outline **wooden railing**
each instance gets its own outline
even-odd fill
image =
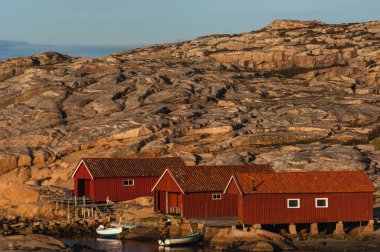
[[[179,207],[169,207],[169,214],[181,214],[181,208]]]

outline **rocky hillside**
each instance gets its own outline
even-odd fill
[[[365,23],[330,25],[315,21],[308,22],[277,20],[260,30],[237,35],[213,35],[180,43],[152,46],[114,54],[98,59],[76,58],[51,52],[0,62],[0,205],[6,207],[39,200],[42,192],[60,190],[59,187],[71,187],[70,175],[80,157],[116,157],[181,155],[188,163],[224,163],[271,162],[276,170],[365,169],[371,174],[376,173],[379,154],[369,142],[380,135],[380,21]],[[9,193],[10,186],[25,191],[26,197]],[[373,174],[374,183],[378,183],[380,178]]]

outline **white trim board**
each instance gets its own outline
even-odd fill
[[[90,175],[93,180],[94,178],[90,171],[85,163],[83,159],[81,159],[81,160],[74,171],[71,177],[74,178],[74,177],[78,170],[82,163],[83,165],[84,163],[84,165],[86,169]]]
[[[167,168],[160,177],[156,183],[153,187],[151,191],[153,192],[166,173],[170,173],[169,174],[172,178],[176,184],[180,189],[183,194],[185,194],[184,190],[182,188],[177,181],[170,171]]]
[[[237,187],[242,197],[243,195],[243,193],[239,183],[238,182],[235,176],[236,175],[232,175],[228,183],[227,184],[226,188],[224,189],[223,194],[225,194],[230,185],[232,181],[233,180],[234,180]]]

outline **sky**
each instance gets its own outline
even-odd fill
[[[95,57],[144,45],[181,41],[205,35],[221,33],[239,33],[252,31],[265,26],[273,20],[278,19],[319,20],[328,23],[360,22],[380,19],[380,0],[228,0],[101,0],[0,0],[0,59],[31,54],[46,50],[52,50],[77,56],[86,56]]]

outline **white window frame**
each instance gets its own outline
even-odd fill
[[[123,180],[123,185],[126,186],[134,186],[134,179],[125,179],[127,180]],[[125,184],[126,181],[130,181],[133,183],[129,184],[131,183]]]
[[[287,199],[287,208],[293,209],[294,208],[300,208],[300,199],[298,198],[291,198]],[[290,201],[292,201],[295,200],[299,203],[298,204],[296,207],[293,207],[289,205]]]
[[[328,198],[315,198],[315,207],[318,208],[328,208]],[[326,206],[318,206],[317,203],[318,200],[325,200],[326,202]]]
[[[221,200],[222,198],[222,194],[220,193],[213,193],[212,196],[212,200]]]

